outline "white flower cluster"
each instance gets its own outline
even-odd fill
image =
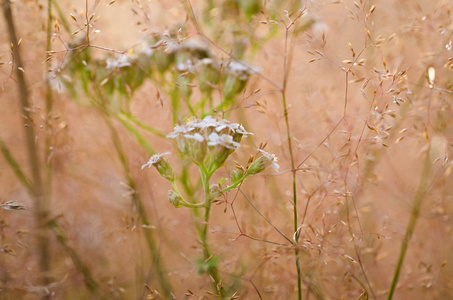
[[[178,63],[175,68],[178,72],[189,72],[193,74],[204,72],[208,66],[219,71],[221,67],[226,74],[230,74],[235,77],[242,81],[247,81],[250,75],[262,72],[259,68],[253,68],[242,62],[232,61],[223,63],[223,68],[219,63],[215,61],[211,58],[204,58],[200,60],[196,60],[188,59],[183,62]]]
[[[246,131],[242,125],[235,123],[231,123],[226,120],[217,121],[209,115],[202,120],[190,120],[184,125],[176,125],[173,132],[168,134],[166,138],[174,138],[183,137],[187,139],[194,140],[201,143],[206,141],[208,146],[215,146],[219,145],[231,149],[235,149],[240,146],[239,142],[236,137],[240,137],[254,134]]]
[[[214,132],[208,136],[208,146],[213,146],[220,145],[230,149],[235,149],[240,146],[240,143],[234,141],[232,136],[227,134],[222,134],[220,135]]]
[[[259,69],[255,69],[249,66],[242,62],[232,61],[227,65],[226,71],[236,77],[243,81],[246,81],[250,75],[255,74],[260,72],[260,70]]]
[[[107,70],[112,69],[119,69],[119,68],[131,66],[131,61],[129,57],[127,55],[123,54],[124,55],[121,55],[117,58],[111,58],[111,57],[106,60],[106,68]]]

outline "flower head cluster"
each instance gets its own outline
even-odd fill
[[[171,153],[154,154],[142,168],[154,166],[161,175],[172,183],[174,190],[170,190],[168,194],[169,202],[176,207],[182,207],[182,206],[194,208],[209,207],[213,199],[236,187],[244,181],[248,176],[260,173],[270,166],[277,172],[279,167],[276,156],[261,149],[257,150],[262,154],[257,160],[253,159],[248,163],[248,167],[244,168],[237,164],[237,170],[232,173],[230,177],[232,182],[231,186],[223,187],[227,179],[223,178],[217,184],[210,184],[210,178],[224,163],[229,156],[239,147],[242,136],[252,135],[252,133],[247,132],[242,125],[224,120],[217,120],[209,116],[201,120],[197,119],[191,119],[184,125],[176,125],[173,132],[169,133],[167,137],[175,140],[182,154],[190,157],[200,170],[202,183],[205,191],[205,202],[190,201],[186,202],[178,190],[173,169],[164,157]]]
[[[191,119],[184,125],[176,125],[173,132],[167,134],[167,138],[172,138],[174,139],[182,137],[187,139],[191,139],[200,142],[207,141],[209,146],[213,146],[220,145],[232,149],[236,149],[239,145],[241,136],[254,135],[246,131],[242,125],[235,123],[231,123],[227,120],[222,120],[218,121],[210,116],[206,116],[203,120]]]
[[[215,162],[215,167],[220,167],[228,156],[236,149],[240,146],[240,142],[243,136],[252,135],[252,133],[246,131],[242,125],[235,123],[231,123],[227,120],[217,120],[209,116],[201,120],[195,119],[190,120],[184,125],[176,125],[173,132],[169,133],[167,137],[176,140],[179,150],[184,154],[188,154],[196,163],[202,163],[209,148],[211,164]]]

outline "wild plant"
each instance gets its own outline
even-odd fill
[[[216,176],[216,172],[223,166],[230,155],[234,153],[239,146],[242,138],[252,134],[246,131],[242,125],[224,120],[215,120],[210,115],[201,120],[190,120],[184,125],[175,126],[174,131],[168,134],[168,138],[175,139],[179,153],[184,157],[189,158],[191,162],[197,166],[202,184],[202,192],[191,191],[191,195],[196,195],[201,200],[191,199],[186,201],[177,186],[175,173],[165,157],[171,153],[156,154],[141,168],[154,166],[162,177],[170,181],[173,187],[168,193],[169,202],[177,208],[182,207],[191,208],[195,221],[195,225],[201,243],[203,258],[198,261],[199,273],[207,273],[213,280],[214,290],[222,297],[228,296],[226,292],[218,272],[218,256],[212,253],[208,240],[208,234],[211,206],[217,202],[221,202],[220,197],[241,185],[248,176],[259,174],[264,171],[267,167],[272,166],[276,172],[279,166],[276,162],[277,158],[261,149],[257,149],[261,155],[258,159],[253,154],[245,167],[236,162],[236,170],[231,173],[229,182],[226,178],[222,178],[217,182],[212,182],[212,178]]]

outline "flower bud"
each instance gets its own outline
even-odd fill
[[[240,180],[244,175],[245,174],[243,170],[242,169],[238,169],[232,172],[230,177],[233,183],[239,182]]]
[[[260,157],[259,159],[252,163],[247,171],[248,174],[253,175],[257,174],[263,171],[270,165],[271,165],[271,161],[265,157]]]
[[[212,200],[213,198],[221,196],[220,188],[218,184],[212,184],[209,189],[210,191],[210,196]]]
[[[277,163],[276,164],[277,159],[274,154],[270,154],[260,149],[257,149],[264,155],[252,163],[247,171],[248,174],[253,175],[257,174],[265,170],[268,166],[272,166],[277,173],[279,167]]]
[[[234,129],[234,133],[232,134],[233,140],[234,141],[238,143],[240,143],[243,136],[253,135],[253,133],[247,132],[242,125],[236,124],[237,126],[238,127]]]
[[[169,162],[162,157],[171,153],[169,152],[165,152],[167,153],[153,155],[148,162],[142,166],[142,169],[146,167],[146,166],[150,167],[153,165],[157,170],[160,174],[162,176],[166,179],[173,182],[175,179],[175,175],[171,165],[168,163]]]
[[[175,208],[178,208],[183,206],[182,201],[183,203],[183,200],[181,196],[174,191],[173,190],[169,190],[168,192],[169,202],[175,206]]]

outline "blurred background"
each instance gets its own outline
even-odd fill
[[[449,299],[453,297],[453,201],[452,128],[453,58],[451,1],[283,1],[250,0],[170,1],[80,1],[3,0],[0,30],[0,147],[0,299],[217,299],[210,279],[200,266],[202,248],[194,226],[199,221],[187,207],[176,208],[167,201],[171,185],[153,168],[141,168],[153,153],[173,152],[168,159],[176,173],[184,195],[193,200],[201,197],[198,170],[181,157],[167,134],[190,117],[199,119],[209,115],[242,124],[253,135],[246,138],[211,181],[216,182],[234,172],[236,162],[244,166],[260,144],[268,143],[265,150],[278,156],[279,171],[268,170],[245,180],[241,187],[225,194],[211,209],[208,237],[222,281],[232,299],[297,299],[297,271],[294,251],[299,253],[303,299],[388,299]]]

